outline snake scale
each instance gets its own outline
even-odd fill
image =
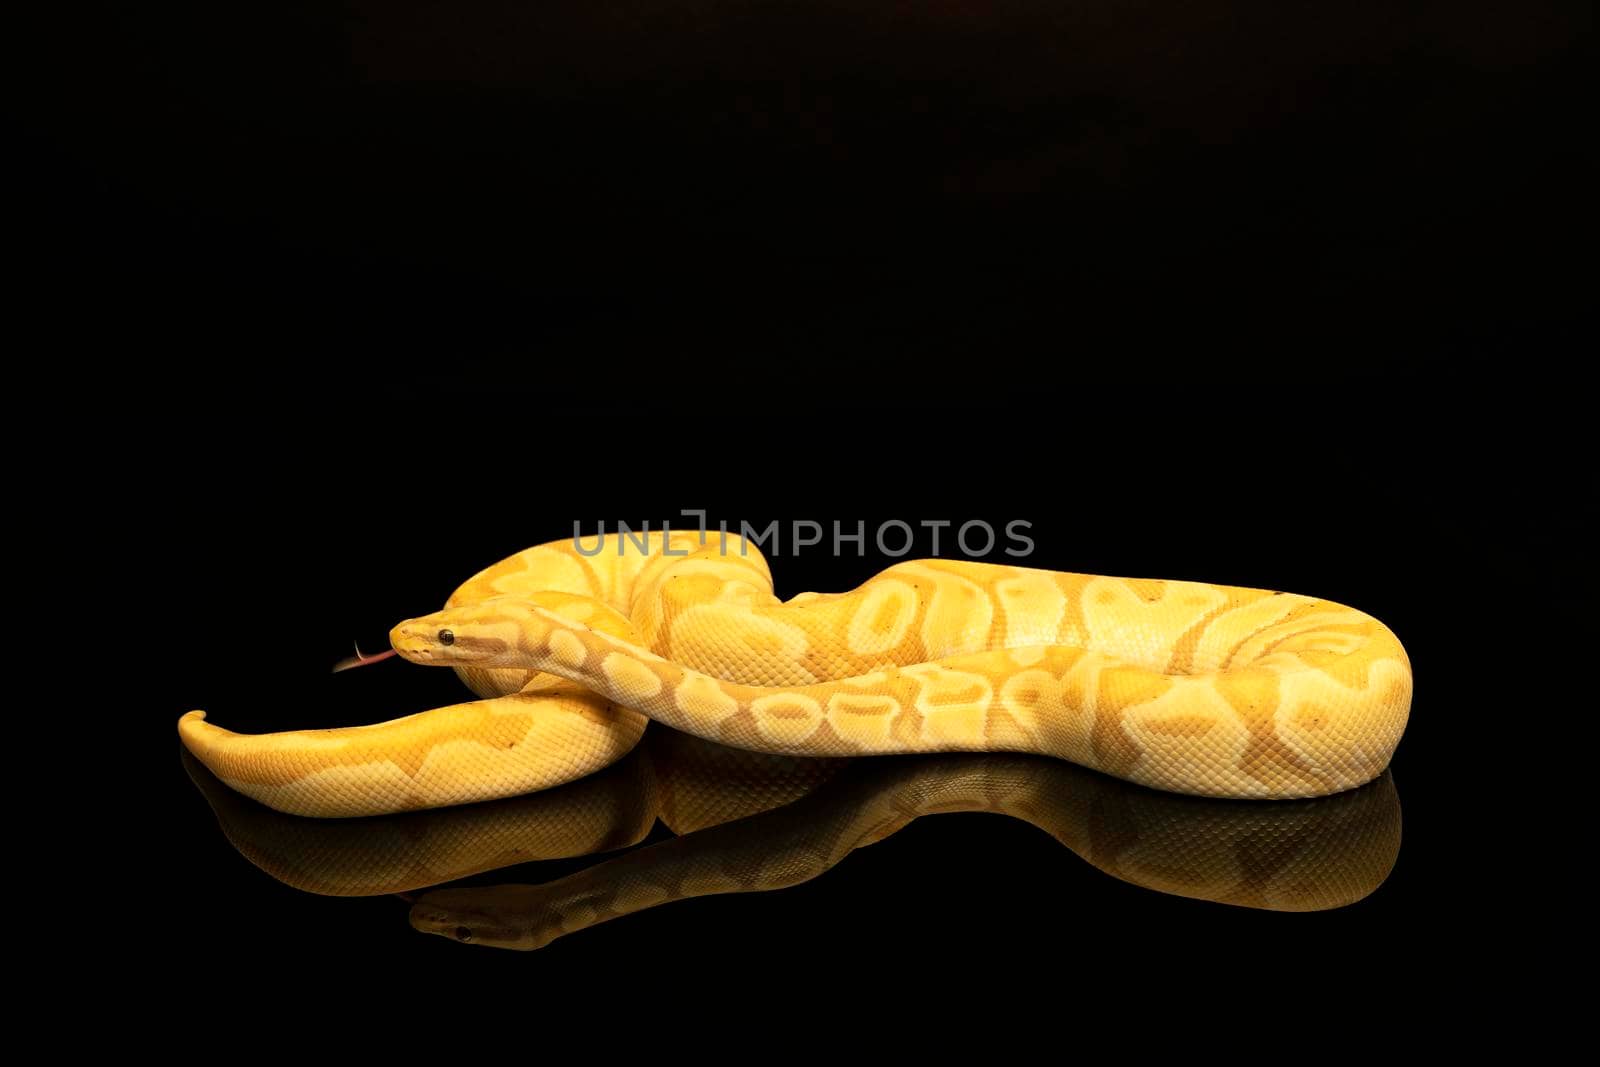
[[[1411,665],[1397,637],[1377,619],[1351,608],[1309,596],[1194,582],[1115,578],[934,558],[892,565],[850,592],[776,598],[767,562],[753,545],[737,536],[678,531],[558,541],[525,550],[475,575],[453,593],[443,610],[398,624],[389,635],[395,652],[414,663],[452,666],[480,699],[365,727],[240,736],[213,725],[197,710],[178,722],[183,743],[221,782],[280,811],[313,817],[384,814],[513,796],[575,781],[620,760],[639,742],[649,719],[732,748],[804,758],[951,752],[1017,752],[1054,757],[1156,789],[1219,798],[1287,799],[1325,796],[1370,782],[1386,768],[1406,726],[1412,695]]]

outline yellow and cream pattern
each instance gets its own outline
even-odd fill
[[[638,541],[617,537],[538,545],[485,570],[458,589],[443,611],[399,624],[390,635],[395,651],[413,662],[454,666],[481,699],[370,727],[251,736],[229,734],[193,711],[179,722],[184,742],[222,781],[280,810],[305,815],[377,814],[514,795],[571,781],[618,760],[639,740],[648,718],[726,746],[798,756],[846,756],[944,751],[1014,751],[1052,756],[1163,790],[1216,797],[1278,799],[1330,795],[1372,780],[1387,766],[1406,724],[1413,689],[1409,660],[1395,635],[1379,621],[1349,607],[1305,596],[1191,582],[1112,578],[935,558],[892,566],[851,592],[775,598],[767,563],[751,544],[685,531]]]

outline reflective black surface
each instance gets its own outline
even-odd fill
[[[1395,863],[1401,840],[1400,807],[1391,776],[1337,797],[1294,803],[1231,803],[1165,795],[1045,758],[1000,753],[834,761],[771,757],[729,749],[659,727],[627,758],[606,772],[541,794],[452,809],[372,819],[322,820],[283,815],[234,793],[185,752],[185,766],[239,853],[285,885],[329,896],[396,895],[417,901],[412,926],[464,942],[530,950],[611,919],[696,896],[784,889],[822,875],[859,847],[878,843],[926,815],[979,811],[1018,818],[1041,829],[1100,869],[1134,885],[1201,900],[1281,911],[1315,911],[1348,906],[1376,891]],[[507,884],[410,894],[530,861],[595,856],[632,848],[658,822],[681,838],[601,861],[550,886]]]
[[[1205,840],[1204,803],[1146,793],[1061,764],[1046,793],[1084,810],[1043,833],[1023,820],[957,810],[913,820],[868,848],[829,846],[815,876],[771,892],[727,892],[647,907],[551,941],[536,956],[599,971],[640,954],[680,953],[753,967],[770,953],[820,947],[843,960],[891,951],[911,954],[1105,950],[1123,938],[1152,952],[1169,938],[1266,947],[1286,936],[1334,959],[1349,938],[1423,937],[1461,891],[1487,886],[1494,872],[1464,862],[1495,796],[1477,772],[1496,707],[1483,696],[1502,680],[1459,649],[1476,627],[1478,586],[1461,575],[1504,576],[1523,550],[1507,541],[1491,556],[1444,498],[1392,482],[1330,503],[1327,484],[1262,460],[1263,483],[1250,498],[1207,486],[1160,488],[1088,474],[1054,494],[1038,492],[1036,469],[998,461],[966,470],[905,467],[896,495],[938,504],[937,517],[1033,518],[1037,566],[1107,573],[1167,573],[1310,592],[1358,605],[1388,622],[1405,641],[1419,682],[1412,718],[1382,795],[1404,797],[1404,843],[1389,839],[1356,864],[1369,884],[1340,907],[1291,915],[1263,908],[1270,894],[1234,885],[1173,894],[1192,875],[1139,853],[1151,819],[1126,817],[1128,807],[1173,805]],[[581,844],[534,861],[522,836],[444,878],[412,871],[398,881],[346,875],[346,891],[408,894],[339,901],[287,887],[249,861],[293,869],[297,855],[349,851],[354,826],[283,819],[211,787],[202,798],[176,760],[175,718],[196,706],[230,729],[250,731],[372,722],[460,699],[453,674],[393,661],[335,675],[328,670],[354,640],[376,649],[389,622],[441,600],[464,574],[528,542],[558,538],[570,524],[543,516],[545,496],[473,509],[453,489],[398,466],[358,481],[305,478],[317,456],[295,451],[291,460],[204,496],[173,486],[176,513],[228,519],[171,529],[178,603],[210,620],[188,632],[194,654],[170,665],[168,705],[147,708],[155,748],[146,785],[170,793],[171,822],[163,836],[181,860],[169,871],[197,922],[224,925],[239,946],[270,958],[347,953],[421,960],[526,959],[419,935],[407,922],[417,890],[440,881],[478,886],[559,882],[595,865],[594,849],[679,848],[722,832],[782,854],[808,827],[875,804],[917,761],[871,761],[831,770],[813,791],[771,794],[743,775],[741,788],[790,807],[678,835],[658,821],[660,770],[636,780],[660,736],[602,779],[573,787],[607,815],[591,826],[575,815],[557,821]],[[806,499],[792,511],[731,510],[758,490],[738,487],[747,467],[699,475],[697,499],[728,501],[728,515],[892,518],[838,444],[766,446],[767,470],[801,470],[807,446],[836,472],[827,484],[761,492]],[[771,558],[780,593],[847,587],[894,561],[886,557],[784,552]],[[1260,878],[1316,848],[1316,835],[1266,848],[1275,815],[1241,837],[1236,826],[1254,805],[1227,805],[1222,856]],[[632,440],[595,435],[579,453],[627,483]],[[390,856],[396,840],[421,847],[434,816],[373,831],[370,846]],[[627,515],[673,515],[677,489],[639,487]],[[565,490],[574,513],[604,514],[610,484]],[[1022,455],[1053,442],[1048,426],[1015,425],[1008,441]],[[209,574],[249,573],[250,596],[212,589]],[[483,810],[533,811],[570,800],[525,797]],[[1270,527],[1228,519],[1250,501],[1271,512]],[[219,830],[208,797],[239,842],[256,841],[247,861]],[[1382,455],[1377,441],[1340,454],[1353,467]],[[546,424],[556,436],[587,433],[582,420]],[[1311,809],[1336,812],[1367,801],[1337,797]],[[1319,831],[1359,855],[1362,842]]]
[[[166,632],[184,632],[183,655],[147,667],[137,710],[143,753],[127,802],[78,810],[70,822],[121,848],[141,913],[169,917],[231,990],[305,983],[380,1011],[396,983],[609,990],[619,974],[649,973],[655,1000],[691,1009],[711,983],[735,981],[734,999],[893,969],[905,974],[1018,976],[1071,962],[1070,986],[1148,982],[1153,969],[1197,988],[1186,1004],[1226,1000],[1226,987],[1296,969],[1298,988],[1404,997],[1407,985],[1453,981],[1509,928],[1544,914],[1520,903],[1539,890],[1553,799],[1507,729],[1538,708],[1536,686],[1517,670],[1559,623],[1485,638],[1485,590],[1560,581],[1574,543],[1555,519],[1520,534],[1504,518],[1539,514],[1527,494],[1550,486],[1495,478],[1493,466],[1474,465],[1470,484],[1379,428],[1308,468],[1297,453],[1257,458],[1249,486],[1126,477],[1065,462],[1013,461],[1063,447],[1048,421],[1007,423],[1004,447],[974,460],[942,460],[929,432],[880,467],[849,438],[758,442],[760,464],[709,463],[692,471],[670,441],[651,450],[586,418],[538,420],[528,439],[579,442],[557,462],[592,464],[597,478],[522,492],[459,474],[449,457],[377,465],[358,477],[326,477],[324,456],[361,453],[366,440],[469,440],[459,423],[396,420],[374,411],[304,423],[291,448],[269,433],[219,438],[237,468],[227,481],[170,480],[159,489],[161,539],[144,547],[165,584],[150,594]],[[566,798],[522,797],[484,810],[514,813],[483,858],[461,849],[442,898],[427,900],[438,872],[409,870],[432,825],[471,825],[478,812],[376,822],[369,841],[348,826],[290,822],[213,788],[203,796],[179,760],[175,721],[196,706],[230,729],[256,731],[375,722],[461,699],[454,674],[394,660],[332,675],[354,639],[370,652],[393,622],[441,601],[465,573],[528,544],[564,536],[574,516],[668,517],[703,502],[716,520],[925,517],[1032,520],[1036,566],[1115,574],[1165,574],[1307,592],[1360,606],[1390,624],[1405,642],[1418,682],[1411,720],[1388,777],[1373,791],[1306,805],[1281,836],[1247,804],[1220,835],[1206,832],[1205,805],[1130,789],[1064,765],[1047,770],[1048,796],[1080,811],[1050,827],[953,804],[850,851],[850,833],[818,832],[897,796],[893,782],[918,761],[867,761],[840,768],[787,806],[720,825],[667,826],[638,774],[666,735]],[[1267,909],[1270,881],[1330,842],[1355,874],[1340,907],[1294,912]],[[780,595],[849,587],[894,561],[880,555],[785,554],[770,559]],[[346,897],[295,888],[262,870],[375,852],[398,860],[403,879],[343,874]],[[1157,849],[1162,828],[1242,873],[1221,889]],[[680,878],[675,864],[703,863],[744,877],[778,860],[796,865],[767,891]],[[590,797],[558,822],[570,846],[552,855],[514,814],[572,802]],[[1223,427],[1208,438],[1239,458],[1247,442]],[[532,953],[491,947],[526,935]],[[1097,419],[1080,433],[1111,433],[1116,420]],[[1385,457],[1405,461],[1400,475],[1383,475]],[[1146,440],[1177,449],[1158,429]],[[1166,804],[1192,814],[1158,818]]]

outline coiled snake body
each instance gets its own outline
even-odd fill
[[[1413,676],[1401,642],[1381,622],[1352,608],[1306,596],[1192,582],[1111,578],[942,559],[898,563],[848,593],[775,598],[766,561],[748,541],[686,531],[556,542],[526,550],[476,575],[452,595],[443,611],[396,625],[390,643],[409,661],[452,666],[482,699],[367,727],[245,736],[214,727],[197,710],[179,720],[182,741],[222,782],[281,811],[318,817],[380,814],[511,796],[570,782],[617,761],[638,743],[649,718],[720,744],[761,752],[805,756],[1011,751],[1053,756],[1157,789],[1215,797],[1276,799],[1322,796],[1370,782],[1388,765],[1409,716]]]

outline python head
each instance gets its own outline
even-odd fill
[[[550,899],[545,887],[524,884],[435,890],[424,894],[412,907],[409,920],[414,929],[465,943],[524,951],[542,948],[566,932],[561,911]]]
[[[453,607],[399,623],[389,633],[390,644],[400,656],[414,663],[463,667],[512,667],[531,614],[523,602],[491,599],[473,604]]]
[[[591,629],[637,643],[637,632],[627,619],[604,602],[590,597],[558,592],[540,592],[524,597],[494,598],[456,606],[399,623],[389,632],[390,644],[400,656],[412,662],[427,665],[444,665],[475,673],[498,668],[518,669],[525,660],[523,650],[539,643],[557,626],[545,613],[549,613]]]

